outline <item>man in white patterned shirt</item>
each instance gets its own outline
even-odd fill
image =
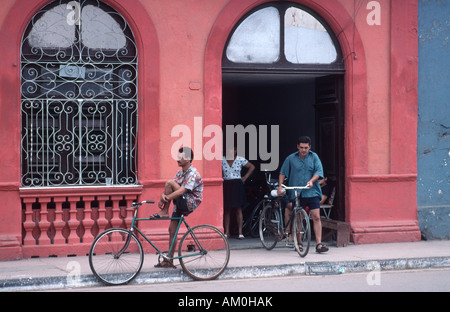
[[[179,149],[177,163],[181,168],[177,173],[173,180],[168,180],[165,184],[165,188],[160,197],[160,200],[157,206],[161,209],[160,213],[155,214],[150,218],[155,219],[168,219],[170,203],[172,200],[174,204],[174,209],[172,214],[172,218],[186,216],[193,212],[201,203],[203,196],[203,181],[197,169],[192,166],[193,154],[192,149],[188,147],[183,147]],[[169,227],[169,246],[172,241],[178,224],[178,220],[171,220]],[[166,260],[154,266],[158,267],[174,267],[173,263]],[[169,256],[169,257],[173,257],[176,245],[176,240]]]

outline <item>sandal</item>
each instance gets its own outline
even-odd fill
[[[327,252],[329,250],[327,246],[326,245],[322,243],[318,243],[316,246],[316,252],[318,253]],[[320,249],[319,247],[320,245]]]
[[[154,214],[151,216],[150,215],[150,220],[166,220],[170,219],[169,216],[167,216],[163,217],[156,213]]]

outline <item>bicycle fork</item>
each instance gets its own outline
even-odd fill
[[[270,220],[269,220],[271,224],[273,224],[274,227],[275,225],[277,230],[276,232],[279,237],[283,237],[284,235],[284,233],[282,233],[282,229],[284,228],[283,215],[281,209],[281,208],[278,203],[273,202],[270,203],[275,205],[276,209],[273,210],[274,214]]]
[[[131,236],[133,235],[133,228],[131,228],[131,229],[128,233],[127,238],[124,245],[119,251],[119,252],[114,255],[114,259],[118,260],[121,256],[127,249],[131,240]]]
[[[128,232],[127,238],[125,243],[123,247],[120,249],[118,253],[114,255],[114,259],[118,260],[121,256],[127,249],[131,240],[131,236],[133,235],[134,230],[134,226],[137,215],[137,209],[136,207],[134,214],[134,215],[130,229]]]

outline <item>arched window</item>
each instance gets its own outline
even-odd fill
[[[309,69],[330,71],[343,71],[344,67],[342,55],[337,40],[328,25],[316,14],[310,10],[297,4],[288,2],[274,2],[260,6],[248,13],[234,29],[227,43],[223,59],[223,70],[242,68],[243,69],[254,68],[301,70]]]
[[[21,41],[21,65],[22,169],[22,185],[26,187],[79,186],[110,184],[115,185],[136,184],[137,98],[137,53],[132,31],[122,16],[108,5],[96,0],[81,0],[77,1],[59,0],[44,6],[29,22]]]

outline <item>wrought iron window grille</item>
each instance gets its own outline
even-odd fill
[[[22,139],[21,149],[22,187],[80,186],[99,185],[124,185],[137,184],[137,165],[136,154],[138,112],[137,91],[137,52],[132,31],[124,19],[113,9],[100,1],[90,0],[71,1],[61,0],[45,5],[29,22],[21,42],[21,105]]]

